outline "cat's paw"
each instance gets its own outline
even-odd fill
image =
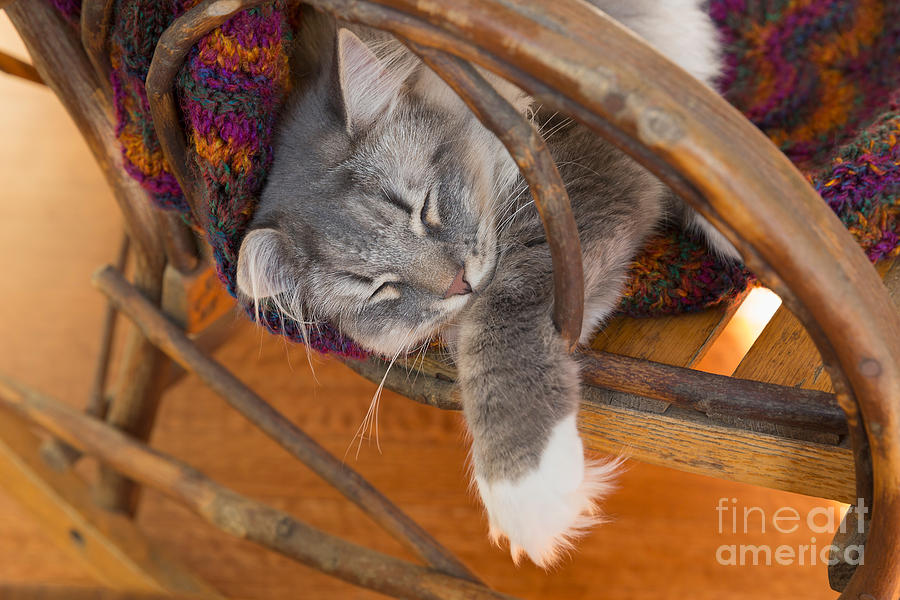
[[[573,547],[573,541],[585,533],[592,526],[603,521],[597,509],[597,502],[614,488],[612,481],[619,471],[623,461],[619,459],[603,462],[585,462],[582,443],[572,415],[556,425],[540,459],[538,467],[515,480],[487,480],[476,476],[477,487],[488,514],[491,539],[498,544],[504,537],[508,540],[512,559],[518,564],[524,554],[540,567],[548,568],[558,561],[565,552]]]

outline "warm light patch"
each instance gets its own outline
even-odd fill
[[[764,288],[757,288],[752,290],[719,337],[712,345],[707,354],[693,367],[699,370],[726,375],[731,375],[747,352],[751,347],[781,304],[781,299],[771,290]]]

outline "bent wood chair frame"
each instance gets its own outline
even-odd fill
[[[604,15],[578,0],[562,0],[537,6],[515,0],[456,0],[449,2],[315,0],[308,2],[343,19],[391,31],[444,79],[506,146],[529,184],[546,230],[554,265],[554,322],[582,363],[586,390],[581,426],[590,445],[604,450],[616,447],[604,438],[621,417],[647,418],[643,437],[681,423],[726,445],[742,443],[741,420],[850,440],[851,451],[790,436],[772,438],[817,469],[835,466],[837,482],[774,481],[778,487],[845,500],[862,497],[871,508],[865,561],[846,582],[841,598],[893,600],[900,590],[900,459],[900,317],[876,270],[827,206],[785,156],[735,109]],[[114,192],[128,232],[117,267],[101,268],[92,281],[110,300],[93,391],[84,414],[0,375],[0,456],[20,458],[18,470],[3,466],[0,477],[18,483],[62,545],[80,542],[82,557],[110,587],[121,590],[220,597],[215,590],[148,546],[127,516],[135,509],[137,484],[149,485],[186,504],[215,526],[351,583],[402,598],[502,598],[361,477],[323,449],[212,358],[188,334],[209,321],[197,316],[189,294],[166,294],[166,288],[195,286],[209,271],[191,233],[175,219],[153,210],[142,189],[125,173],[114,132],[105,47],[112,0],[84,0],[80,36],[43,0],[1,1],[33,57],[34,66],[3,59],[0,69],[48,84],[76,122]],[[507,78],[549,106],[573,116],[647,167],[710,221],[741,251],[749,268],[782,298],[813,339],[832,383],[834,393],[702,373],[678,366],[577,347],[583,312],[582,265],[577,230],[559,174],[539,134],[488,85],[473,64]],[[412,549],[428,566],[400,560],[330,536],[282,512],[228,490],[191,467],[147,447],[168,360],[198,376],[242,414],[363,509],[377,523]],[[175,21],[159,40],[147,82],[151,110],[163,150],[199,223],[205,222],[204,194],[189,172],[172,83],[190,48],[204,35],[239,11],[262,4],[262,0],[204,0]],[[347,362],[351,368],[414,399],[442,408],[457,408],[452,364],[435,355],[416,367],[425,376],[413,380],[376,359]],[[109,401],[103,391],[116,313],[124,314],[138,326],[122,351],[127,384]],[[92,494],[67,466],[82,452],[98,457],[106,466]],[[616,408],[596,396],[601,389],[644,400],[644,412]],[[711,338],[727,315],[692,320]],[[25,424],[38,424],[57,440],[42,447]],[[681,408],[691,417],[663,419],[653,403]],[[723,475],[754,482],[749,469],[723,464]],[[134,258],[132,283],[121,274],[126,251]],[[85,539],[98,548],[84,553]]]

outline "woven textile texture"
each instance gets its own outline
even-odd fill
[[[726,97],[763,131],[796,163],[874,261],[900,254],[900,145],[900,3],[893,0],[710,0],[710,11],[728,46],[725,71],[719,84]],[[288,54],[292,17],[280,2],[239,14],[203,38],[191,52],[176,81],[193,169],[205,186],[211,224],[207,233],[223,283],[235,294],[235,258],[271,158],[270,138],[278,109],[289,88]],[[117,0],[111,28],[110,47],[119,135],[128,172],[141,183],[158,206],[178,211],[190,219],[183,196],[163,157],[152,126],[144,86],[153,50],[163,29],[198,0]],[[620,309],[629,316],[648,316],[695,311],[732,300],[747,289],[754,277],[739,265],[720,264],[697,239],[683,232],[667,231],[652,239],[635,263]],[[307,343],[317,350],[362,357],[363,352],[325,323],[310,328]],[[303,342],[298,324],[269,310],[260,319],[269,330]],[[52,0],[71,21],[77,20],[79,0]]]
[[[891,0],[711,0],[710,11],[727,44],[726,67],[719,85],[727,98],[770,137],[805,174],[862,245],[873,261],[898,254],[900,195],[900,147],[898,143],[900,84],[900,2]],[[719,264],[696,239],[679,232],[667,232],[650,241],[645,252],[635,262],[621,307],[623,313],[633,316],[669,314],[694,311],[728,301],[744,291],[753,277],[739,266]]]

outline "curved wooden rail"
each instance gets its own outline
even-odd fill
[[[108,81],[109,69],[109,57],[106,51],[106,44],[110,20],[113,12],[114,0],[83,0],[81,8],[80,27],[82,45],[99,78],[105,85],[109,85]]]
[[[900,398],[900,321],[876,273],[845,229],[786,157],[758,130],[724,100],[672,64],[602,13],[577,0],[562,0],[537,7],[522,0],[461,0],[439,3],[420,3],[413,0],[383,0],[381,4],[346,0],[316,0],[312,3],[340,17],[386,29],[418,46],[444,51],[475,63],[509,79],[550,106],[576,117],[650,169],[715,225],[741,250],[749,267],[777,292],[806,326],[825,359],[857,448],[857,476],[862,482],[868,479],[862,448],[871,447],[873,516],[866,563],[859,567],[841,598],[894,599],[900,591],[900,541],[896,526],[900,521],[900,406],[891,401]],[[164,96],[155,98],[157,126],[169,127],[175,104]],[[259,2],[232,0],[216,0],[202,4],[203,10],[227,6],[236,11]],[[206,13],[210,21],[228,16]],[[603,57],[616,56],[614,66]],[[197,36],[197,29],[182,32]]]
[[[188,167],[186,141],[181,126],[174,94],[174,79],[191,48],[208,33],[238,12],[264,4],[267,0],[205,0],[178,18],[163,33],[156,47],[146,81],[146,90],[154,125],[161,148],[174,175],[197,222],[205,232],[210,217],[205,207],[205,194]]]

